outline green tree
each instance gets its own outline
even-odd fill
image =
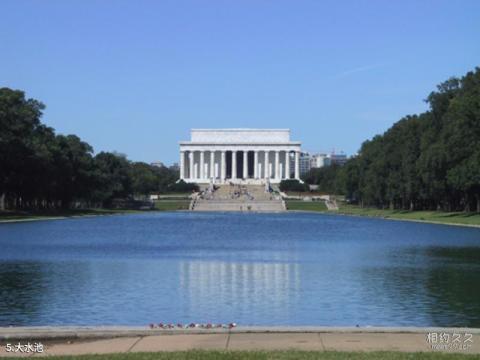
[[[133,191],[130,162],[124,157],[116,154],[105,152],[101,152],[94,157],[95,165],[98,169],[96,179],[97,179],[98,189],[95,194],[95,198],[107,204],[115,198],[125,198],[130,196]]]
[[[148,164],[141,162],[136,162],[131,164],[132,169],[131,173],[132,175],[132,187],[134,194],[139,195],[145,195],[159,190],[159,174],[156,172],[154,167]]]

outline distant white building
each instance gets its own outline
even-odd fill
[[[192,183],[237,183],[252,184],[279,183],[284,179],[300,179],[300,164],[301,142],[290,140],[290,129],[191,129],[191,140],[180,142],[180,179]]]
[[[329,166],[333,164],[338,165],[344,165],[348,159],[346,155],[342,153],[340,154],[331,153],[333,154],[318,153],[311,156],[311,168],[321,168],[325,166]]]
[[[331,159],[329,155],[324,153],[319,153],[311,156],[311,168],[321,168],[325,166],[329,166],[331,163]]]
[[[154,162],[153,162],[149,165],[153,166],[158,167],[164,167],[164,164],[162,162],[158,161]]]

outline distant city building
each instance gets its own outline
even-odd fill
[[[180,168],[178,163],[176,162],[177,163],[173,163],[170,167],[170,169],[175,170],[177,170],[177,172]]]
[[[163,162],[157,161],[158,162],[153,162],[152,161],[151,166],[160,167],[164,167],[164,166]]]
[[[300,172],[301,176],[305,175],[306,174],[310,171],[311,167],[311,165],[310,160],[311,162],[310,154],[307,152],[301,152],[300,155]]]
[[[311,156],[311,168],[321,168],[325,166],[329,166],[331,163],[331,159],[329,155],[324,153],[319,153]]]
[[[329,166],[333,164],[341,166],[345,164],[348,159],[346,154],[341,153],[341,154],[330,153],[332,154],[319,153],[311,156],[311,168],[321,168],[325,166]]]
[[[299,161],[299,168],[300,176],[302,176],[306,174],[310,171],[311,167],[311,158],[309,153],[307,152],[300,152]],[[291,158],[290,161],[290,168],[291,170],[295,160]]]
[[[343,154],[330,154],[331,164],[342,165],[344,165],[347,161],[347,155]]]

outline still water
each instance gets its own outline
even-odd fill
[[[276,325],[405,326],[465,326],[480,327],[480,229],[331,215],[297,213],[275,214],[209,213],[186,213],[155,213],[7,224],[0,224],[0,325],[143,325],[153,322],[236,322],[242,325]]]

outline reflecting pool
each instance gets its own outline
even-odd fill
[[[0,224],[0,325],[143,325],[153,322],[236,322],[242,325],[445,326],[461,326],[480,327],[480,229],[356,217],[303,213],[260,214],[179,212],[175,213],[152,213],[4,224]]]

